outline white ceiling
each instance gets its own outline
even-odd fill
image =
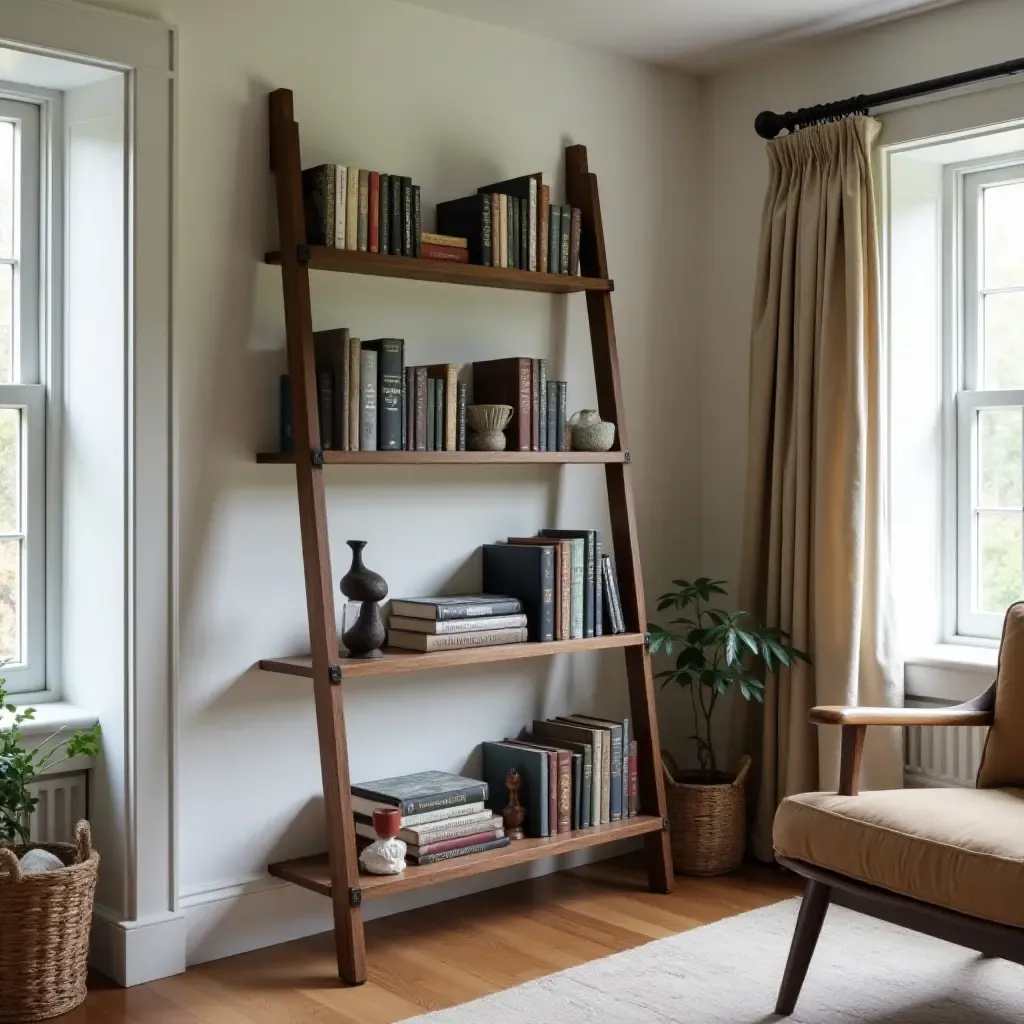
[[[422,7],[518,29],[532,34],[611,51],[649,61],[677,66],[689,70],[708,70],[758,46],[800,36],[814,35],[906,14],[912,11],[956,3],[960,0],[406,0]]]

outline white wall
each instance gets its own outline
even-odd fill
[[[330,160],[408,174],[423,187],[424,210],[486,182],[540,169],[563,195],[562,147],[583,141],[600,182],[636,483],[640,538],[649,594],[698,564],[697,422],[695,193],[697,178],[696,85],[690,80],[621,60],[385,0],[137,0],[129,9],[163,18],[180,30],[175,375],[180,493],[179,891],[190,918],[190,957],[208,957],[328,925],[327,902],[293,889],[265,889],[266,862],[318,849],[322,844],[323,810],[310,684],[257,671],[259,658],[303,651],[307,642],[294,478],[288,468],[256,466],[254,452],[275,446],[277,377],[284,367],[280,273],[259,260],[274,241],[267,149],[267,91],[280,85],[294,90],[305,165]],[[367,538],[366,562],[385,576],[395,596],[477,584],[475,549],[484,542],[557,524],[608,527],[603,474],[592,468],[494,470],[450,468],[327,470],[335,579],[347,569],[345,538]],[[620,655],[610,654],[466,672],[355,682],[345,693],[352,773],[356,780],[429,767],[472,771],[477,743],[516,731],[535,716],[587,708],[619,713],[628,707]],[[348,326],[361,337],[402,336],[411,362],[460,362],[512,353],[547,356],[552,373],[569,379],[571,408],[593,406],[595,398],[584,302],[560,298],[321,274],[313,279],[314,327]],[[662,734],[673,740],[674,698]]]

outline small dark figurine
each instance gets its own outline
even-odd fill
[[[522,839],[526,836],[523,827],[527,811],[520,801],[520,792],[522,784],[522,779],[520,773],[514,769],[510,769],[506,777],[506,787],[508,794],[508,802],[502,814],[506,836],[511,840]]]
[[[356,621],[342,636],[349,657],[365,659],[379,658],[386,636],[378,603],[387,596],[388,588],[384,579],[378,574],[366,568],[362,561],[362,551],[367,542],[360,540],[349,540],[348,544],[353,552],[352,564],[348,572],[341,580],[340,587],[342,594],[350,600],[362,602]]]

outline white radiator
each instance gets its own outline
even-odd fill
[[[960,786],[974,787],[987,732],[987,727],[914,727],[905,730],[905,785],[912,788]],[[935,707],[937,703],[907,700],[907,706]]]
[[[30,837],[33,842],[73,842],[74,825],[80,820],[87,817],[87,772],[74,772],[50,777],[45,776],[30,786],[29,791],[40,800],[30,820]]]

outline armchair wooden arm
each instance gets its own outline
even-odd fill
[[[823,706],[813,708],[809,716],[811,723],[818,725],[838,725],[842,727],[841,758],[839,795],[857,795],[859,783],[860,767],[867,725],[901,726],[989,726],[993,724],[996,686],[994,681],[985,692],[972,700],[956,706],[935,708],[870,708]]]

